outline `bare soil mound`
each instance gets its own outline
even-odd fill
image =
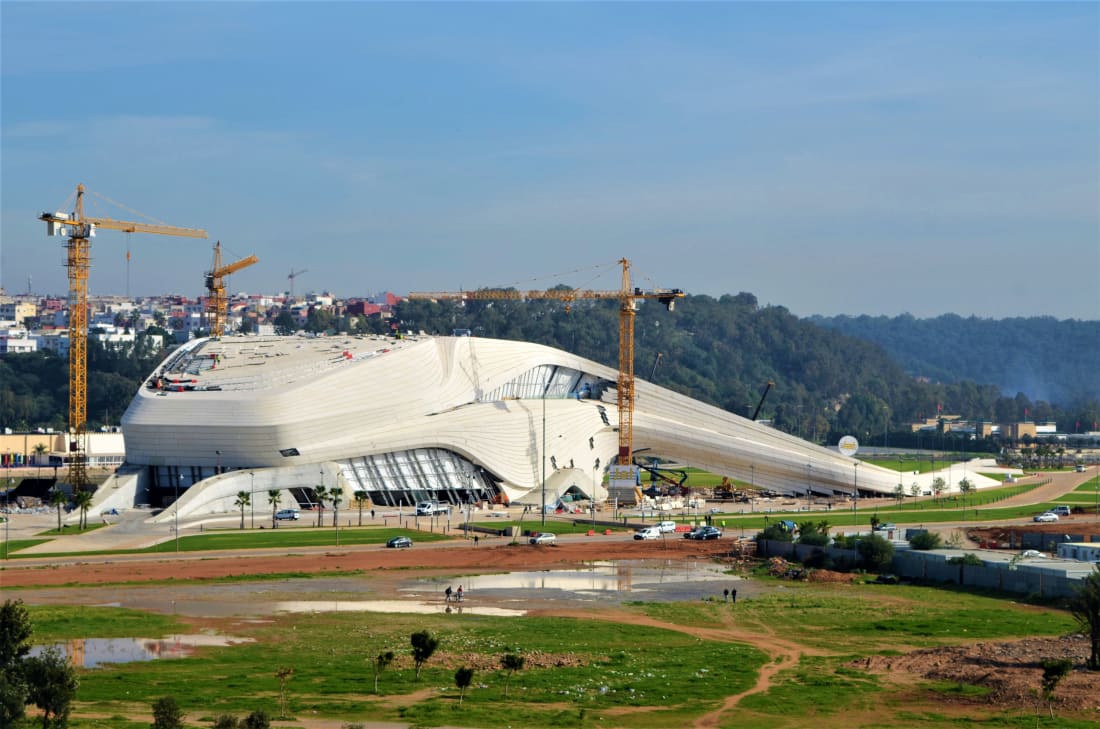
[[[989,692],[982,696],[960,694],[952,700],[949,693],[943,698],[969,704],[978,703],[1013,709],[1033,708],[1042,704],[1039,692],[1043,673],[1042,664],[1043,660],[1068,658],[1074,662],[1074,670],[1056,687],[1054,709],[1100,711],[1100,677],[1094,672],[1087,671],[1085,665],[1089,652],[1089,643],[1084,635],[1070,635],[1056,638],[1032,638],[1009,642],[983,643],[918,650],[901,656],[875,656],[853,662],[849,666],[877,672],[902,673],[928,680],[953,682],[984,687]]]

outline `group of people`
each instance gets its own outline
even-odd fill
[[[460,584],[455,592],[450,585],[445,590],[445,602],[449,603],[452,602],[462,602],[464,593],[463,592],[463,588]]]

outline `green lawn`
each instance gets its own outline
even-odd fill
[[[653,729],[686,725],[753,683],[767,656],[745,644],[695,637],[694,630],[718,631],[725,625],[801,645],[808,653],[773,677],[770,690],[744,698],[738,709],[722,716],[725,727],[865,726],[845,719],[853,712],[885,712],[893,723],[923,729],[984,721],[980,717],[998,717],[990,726],[1023,726],[1031,711],[992,713],[979,704],[949,720],[934,711],[937,695],[981,697],[979,686],[934,683],[898,694],[885,678],[848,666],[859,657],[965,642],[1065,634],[1074,626],[1065,612],[967,592],[908,586],[784,583],[763,579],[781,589],[739,602],[635,603],[623,607],[663,623],[664,627],[582,618],[346,613],[280,614],[263,621],[234,621],[232,635],[254,641],[202,650],[190,658],[105,666],[82,672],[74,729],[102,726],[102,720],[78,716],[91,713],[112,717],[110,727],[149,726],[126,718],[144,712],[159,697],[172,694],[185,710],[208,721],[220,713],[245,714],[258,708],[277,714],[279,686],[274,673],[281,667],[294,668],[288,689],[289,715],[342,721],[406,721],[415,726],[526,727],[602,727],[607,713],[612,725]],[[175,617],[114,608],[31,606],[37,638],[45,643],[81,637],[161,637],[193,630]],[[442,639],[418,682],[409,656],[409,634],[426,628]],[[452,674],[462,664],[475,668],[474,684],[459,709]],[[507,698],[499,656],[520,651],[529,663],[511,679]],[[390,649],[399,657],[381,676],[378,696],[373,691],[372,657]],[[1089,725],[1075,717],[1060,716],[1057,726],[1082,727]]]

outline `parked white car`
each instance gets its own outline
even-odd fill
[[[656,526],[649,526],[636,530],[633,536],[633,539],[638,540],[656,540],[660,538],[661,534],[661,530]]]
[[[1047,556],[1040,551],[1032,549],[1024,550],[1020,555],[1021,558],[1044,558]]]
[[[530,544],[534,545],[547,544],[552,545],[556,543],[556,535],[553,533],[540,533],[533,535],[530,539]]]
[[[1033,519],[1034,522],[1055,522],[1059,520],[1058,515],[1050,512],[1046,512],[1035,516]]]

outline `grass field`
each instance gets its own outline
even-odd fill
[[[938,699],[943,696],[980,697],[982,687],[953,683],[897,687],[886,678],[849,667],[855,658],[965,642],[1063,634],[1073,629],[1073,620],[1062,611],[969,592],[909,586],[772,583],[776,589],[757,598],[737,602],[631,603],[612,616],[595,609],[590,619],[554,617],[499,618],[470,615],[407,615],[359,613],[276,615],[262,621],[232,621],[231,634],[253,642],[204,650],[189,658],[107,666],[82,672],[73,729],[147,727],[149,707],[160,696],[173,695],[186,711],[206,723],[220,713],[245,714],[259,708],[278,715],[280,685],[274,673],[283,666],[294,670],[287,692],[289,716],[330,718],[341,721],[406,721],[414,726],[523,727],[582,727],[627,726],[640,729],[685,726],[719,706],[725,697],[749,689],[768,662],[769,635],[798,649],[798,659],[773,675],[769,689],[744,698],[736,710],[723,714],[719,726],[779,729],[879,726],[883,721],[917,729],[963,726],[1035,726],[1036,718],[1028,712],[992,712],[978,703],[969,711],[942,712]],[[38,641],[51,642],[83,637],[165,636],[194,630],[182,619],[117,608],[31,606]],[[409,634],[425,628],[442,640],[417,681],[409,653]],[[507,698],[499,657],[508,651],[526,655],[527,666],[510,678]],[[452,675],[462,664],[475,668],[474,683],[459,708]],[[399,658],[380,675],[378,694],[373,689],[372,657],[391,649]],[[1057,721],[1038,725],[1083,729],[1096,717],[1059,715]]]

